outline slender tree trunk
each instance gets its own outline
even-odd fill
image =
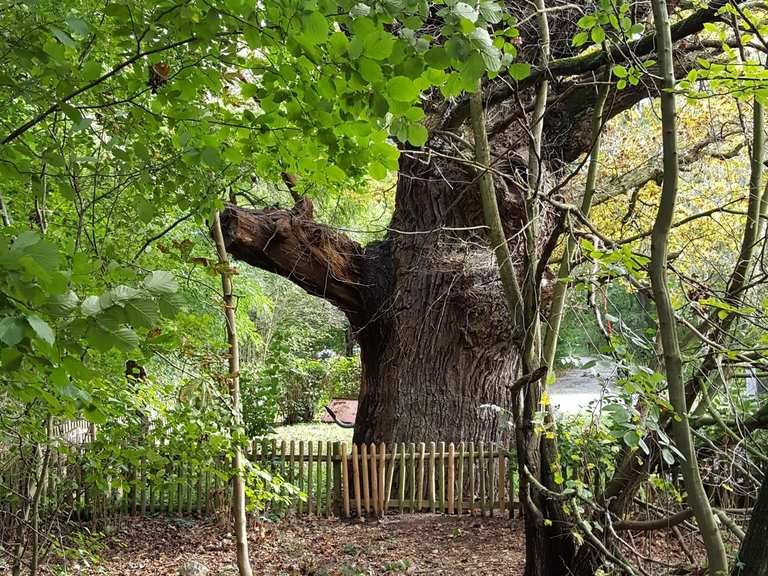
[[[227,255],[218,212],[213,213],[213,235],[217,250],[221,277],[224,308],[229,349],[230,397],[233,421],[234,453],[234,464],[232,507],[233,512],[237,563],[240,576],[252,576],[248,548],[244,469],[243,452],[241,444],[244,436],[239,381],[239,351],[230,264]]]
[[[730,277],[726,295],[729,303],[735,306],[739,306],[750,271],[753,259],[754,251],[759,239],[761,212],[763,208],[765,193],[763,189],[762,177],[764,156],[764,111],[763,106],[756,98],[753,102],[753,135],[750,165],[749,196],[745,228],[736,265]]]
[[[572,258],[576,245],[575,235],[569,234],[561,257],[557,274],[557,282],[553,290],[552,303],[550,307],[548,321],[543,350],[544,363],[548,368],[547,383],[554,377],[554,365],[560,331],[572,268]],[[605,83],[600,86],[592,118],[591,130],[593,137],[593,143],[588,166],[584,193],[580,206],[581,213],[588,216],[592,204],[599,165],[600,148],[603,125],[603,109],[610,87],[610,80],[606,79]]]
[[[491,168],[489,147],[485,123],[485,114],[482,101],[482,81],[478,80],[475,92],[470,95],[470,108],[471,120],[475,143],[475,159],[480,166],[479,187],[485,225],[489,227],[489,236],[499,271],[507,306],[510,312],[513,325],[522,319],[523,298],[520,286],[513,266],[511,254],[502,223],[495,190]]]
[[[688,420],[688,409],[682,371],[682,361],[674,312],[667,284],[667,259],[668,239],[676,202],[678,179],[678,160],[674,69],[669,18],[665,0],[653,0],[652,4],[656,33],[658,58],[663,74],[663,86],[666,91],[661,93],[664,177],[659,207],[652,232],[650,273],[652,287],[656,304],[670,401],[675,411],[675,420],[672,424],[673,434],[678,448],[684,457],[680,465],[684,476],[688,502],[693,510],[706,548],[710,573],[714,576],[724,576],[728,571],[728,562],[720,531],[703,485]]]

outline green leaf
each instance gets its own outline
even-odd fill
[[[488,0],[482,0],[480,3],[480,14],[487,23],[491,24],[495,24],[501,21],[503,17],[503,9],[497,2]]]
[[[572,42],[573,47],[579,47],[586,43],[588,39],[588,35],[586,31],[581,31],[574,35]]]
[[[154,271],[145,277],[143,283],[145,288],[154,294],[170,294],[178,292],[178,285],[172,274],[166,271]]]
[[[50,298],[46,306],[46,310],[51,314],[55,316],[65,316],[73,311],[79,303],[79,297],[71,290],[65,293],[53,296]]]
[[[128,352],[138,347],[140,341],[138,335],[130,328],[124,326],[110,332],[110,343],[115,347],[125,352]]]
[[[328,36],[329,28],[326,18],[319,12],[316,11],[302,17],[302,21],[303,35],[308,42],[315,44],[321,44],[325,42]]]
[[[83,36],[87,35],[90,29],[87,23],[83,20],[79,18],[75,17],[66,18],[66,22],[70,30],[76,34]]]
[[[15,317],[5,317],[0,320],[0,341],[9,346],[16,346],[23,338],[24,334],[25,324],[22,319]]]
[[[406,112],[405,116],[409,121],[417,122],[424,118],[425,114],[423,109],[419,107],[412,107]]]
[[[480,28],[476,28],[470,35],[470,41],[473,46],[478,49],[486,69],[491,72],[498,72],[501,65],[501,54],[499,50],[493,46],[493,42],[487,30]]]
[[[75,41],[65,32],[57,27],[51,26],[50,29],[52,34],[64,45],[71,48],[75,48],[77,45]]]
[[[127,319],[133,326],[146,327],[153,327],[160,319],[160,314],[156,303],[149,299],[137,299],[126,302],[124,309]]]
[[[634,430],[630,430],[623,435],[623,439],[626,445],[632,448],[636,448],[639,446],[641,439],[638,433]]]
[[[529,76],[531,71],[531,65],[527,63],[516,63],[509,66],[508,72],[513,79],[517,81],[523,80]]]
[[[137,214],[138,217],[142,222],[147,223],[151,222],[155,215],[155,208],[153,204],[149,201],[142,197],[138,197],[135,202]]]
[[[157,296],[157,302],[163,316],[169,318],[173,318],[176,314],[183,306],[185,302],[181,294],[177,293],[171,293]]]
[[[27,321],[37,336],[39,338],[50,345],[53,345],[55,339],[55,335],[49,324],[34,314],[27,317]]]
[[[459,17],[468,20],[473,23],[476,22],[479,14],[473,7],[466,3],[462,2],[458,2],[452,9],[453,13]]]
[[[378,63],[371,59],[366,57],[360,58],[358,69],[363,79],[372,84],[381,81],[383,78],[383,74],[381,68]]]
[[[583,15],[577,22],[577,26],[582,29],[588,29],[593,27],[597,22],[597,18],[593,15]]]
[[[205,163],[214,168],[220,167],[221,162],[218,151],[217,149],[211,146],[206,146],[201,152],[201,158]]]
[[[47,240],[41,238],[35,233],[27,232],[20,235],[12,245],[11,252],[24,263],[22,259],[33,263],[47,272],[50,272],[57,268],[59,263],[59,255],[57,247],[52,243]]]
[[[90,317],[100,313],[102,310],[99,297],[92,295],[89,296],[82,302],[81,307],[82,313],[86,316]]]
[[[410,123],[408,129],[408,141],[415,146],[419,147],[423,146],[426,142],[428,137],[428,132],[426,128],[422,125],[418,123]]]
[[[110,291],[112,303],[121,306],[128,301],[138,298],[146,294],[143,292],[130,286],[120,285]]]
[[[377,162],[372,162],[368,168],[369,175],[376,180],[383,180],[387,177],[389,173],[387,169],[381,163]]]
[[[392,100],[400,102],[410,102],[418,98],[419,94],[419,90],[414,84],[412,80],[405,76],[395,76],[388,82],[387,89],[387,93]]]
[[[612,74],[618,78],[623,78],[627,77],[628,73],[628,72],[625,66],[617,65],[612,68]]]
[[[440,69],[444,69],[450,67],[450,58],[443,46],[434,46],[427,51],[424,56],[425,60],[429,66]]]
[[[383,30],[377,30],[362,37],[363,47],[363,54],[368,57],[380,61],[386,60],[392,55],[396,40],[394,36],[388,32]]]
[[[601,44],[605,40],[606,36],[604,29],[600,27],[594,27],[591,31],[591,37],[592,41],[596,44]]]
[[[350,14],[353,18],[357,18],[363,16],[367,16],[371,13],[371,8],[367,5],[363,3],[358,3],[351,8]]]

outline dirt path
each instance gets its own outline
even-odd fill
[[[385,574],[476,575],[522,574],[524,552],[522,538],[519,530],[511,530],[505,519],[460,519],[423,514],[361,524],[319,519],[287,519],[274,524],[264,524],[254,528],[250,534],[251,554],[255,574],[267,576],[324,575],[358,576]],[[128,521],[110,541],[108,550],[102,553],[101,573],[130,576],[141,575],[163,576],[176,574],[177,568],[189,560],[199,561],[210,569],[209,576],[233,576],[233,544],[222,527],[207,522],[184,519],[144,519]]]

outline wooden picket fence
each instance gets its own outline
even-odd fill
[[[297,514],[336,515],[346,518],[357,516],[380,516],[391,513],[413,513],[426,512],[456,515],[469,514],[479,516],[502,514],[514,515],[516,474],[515,456],[511,445],[479,442],[462,442],[457,446],[446,442],[383,444],[360,444],[283,441],[256,442],[250,458],[267,471],[279,475],[298,487],[304,496],[295,502],[293,509]]]
[[[357,516],[382,516],[386,514],[424,512],[479,516],[514,513],[515,503],[516,466],[511,446],[493,443],[471,442],[455,445],[442,442],[399,444],[349,444],[341,442],[257,440],[251,443],[249,458],[262,469],[279,476],[299,490],[299,496],[288,500],[284,497],[256,503],[260,513],[293,514],[349,518]],[[94,478],[87,468],[88,441],[55,453],[46,474],[43,508],[66,511],[76,519],[96,521],[123,516],[154,514],[198,515],[227,510],[230,492],[225,465],[219,469],[172,461],[153,466],[142,460],[138,466],[116,465],[108,477]],[[9,490],[7,495],[18,493],[23,479],[14,466],[0,467],[0,486]],[[0,516],[11,518],[18,503],[12,498],[0,498]]]

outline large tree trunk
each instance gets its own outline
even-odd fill
[[[397,207],[388,241],[387,296],[371,322],[358,328],[364,371],[355,441],[494,440],[500,438],[497,418],[490,412],[480,410],[483,403],[510,407],[512,399],[506,386],[516,378],[518,359],[494,257],[486,241],[477,189],[468,176],[446,166],[424,165],[404,157],[397,192]]]

